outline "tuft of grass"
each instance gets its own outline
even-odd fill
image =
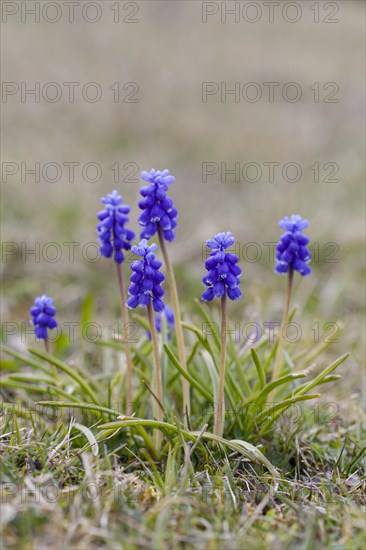
[[[124,402],[126,374],[115,362],[125,349],[118,340],[83,345],[78,355],[67,346],[57,350],[57,356],[34,347],[23,353],[3,345],[1,390],[3,394],[2,435],[0,439],[3,481],[3,540],[8,548],[50,547],[97,548],[247,548],[269,547],[298,548],[362,548],[365,503],[365,443],[362,422],[344,427],[319,400],[323,386],[340,378],[335,372],[347,359],[348,353],[329,363],[323,358],[328,345],[287,350],[277,379],[271,379],[278,344],[265,337],[243,348],[228,333],[227,364],[225,380],[226,415],[223,437],[213,435],[218,387],[218,362],[220,342],[215,332],[206,328],[215,326],[216,316],[200,305],[197,318],[183,322],[187,347],[187,371],[180,365],[175,337],[167,341],[164,333],[160,336],[164,398],[164,421],[154,419],[151,392],[153,371],[151,342],[144,338],[132,348],[134,387],[133,412],[127,417]],[[179,415],[183,401],[181,375],[190,385],[191,409],[187,424]],[[145,331],[147,321],[135,316]],[[156,430],[160,432],[161,439],[153,437]]]

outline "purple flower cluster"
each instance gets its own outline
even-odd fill
[[[149,172],[143,171],[141,174],[141,178],[150,184],[147,186],[143,186],[140,190],[142,197],[138,204],[143,211],[139,218],[139,224],[144,227],[141,233],[141,238],[149,239],[157,233],[158,227],[162,228],[164,239],[171,242],[175,240],[175,235],[174,230],[177,226],[178,211],[174,206],[172,199],[166,195],[169,185],[175,181],[174,176],[170,175],[169,170],[157,171],[153,169]]]
[[[165,278],[160,269],[163,263],[155,257],[154,251],[158,248],[156,244],[148,245],[148,240],[161,229],[165,240],[174,241],[178,214],[171,198],[167,196],[168,186],[176,180],[168,170],[159,171],[153,170],[141,172],[141,178],[149,184],[139,189],[143,198],[138,203],[142,212],[139,218],[139,223],[143,228],[139,245],[133,247],[131,243],[136,234],[125,226],[129,220],[130,207],[123,204],[123,199],[116,190],[101,199],[106,208],[98,213],[97,231],[100,243],[100,252],[102,256],[109,258],[113,257],[116,263],[121,264],[126,259],[122,250],[131,250],[142,258],[131,263],[132,274],[130,278],[131,284],[128,291],[129,295],[127,302],[128,308],[145,307],[152,303],[154,309],[157,313],[155,320],[157,331],[161,331],[162,316],[164,311],[169,331],[174,331],[174,312],[163,303],[164,290],[162,284]],[[211,250],[205,265],[207,272],[202,281],[206,289],[202,294],[202,300],[207,302],[225,295],[231,300],[239,300],[242,295],[240,288],[240,278],[243,272],[238,264],[239,259],[237,255],[226,251],[236,242],[231,232],[216,234],[213,240],[205,242]],[[304,277],[312,272],[309,266],[311,255],[307,247],[310,239],[302,232],[310,223],[297,214],[281,219],[279,226],[285,230],[277,245],[275,272],[282,274],[297,271]],[[30,310],[36,336],[41,339],[47,339],[49,329],[57,328],[57,322],[54,318],[56,311],[52,298],[43,295],[35,299],[35,304]]]
[[[153,252],[158,248],[156,244],[148,245],[147,239],[143,239],[138,245],[132,247],[132,251],[143,259],[132,262],[131,267],[133,273],[130,278],[131,282],[128,292],[130,297],[127,301],[128,308],[145,307],[152,303],[153,307],[156,312],[163,311],[165,306],[162,298],[164,294],[164,290],[161,285],[165,278],[159,270],[162,266],[162,262],[156,259]]]
[[[57,327],[57,322],[54,318],[56,313],[56,309],[53,305],[53,299],[45,295],[36,298],[35,301],[34,306],[30,308],[30,312],[32,316],[31,322],[35,327],[35,333],[37,338],[46,340],[48,337],[48,329],[53,329]]]
[[[286,231],[281,237],[276,248],[277,252],[276,255],[277,263],[275,267],[275,272],[281,274],[288,273],[290,269],[297,271],[303,276],[308,276],[311,272],[311,268],[307,265],[311,258],[311,254],[306,246],[309,242],[309,238],[301,232],[309,225],[308,221],[303,219],[298,215],[292,215],[291,218],[285,217],[279,222],[279,226]]]
[[[208,247],[212,249],[209,258],[205,261],[205,266],[208,272],[202,279],[203,284],[208,287],[203,293],[201,297],[203,301],[211,301],[215,297],[221,298],[226,293],[231,300],[237,300],[241,298],[242,294],[239,287],[242,270],[237,264],[239,260],[238,256],[224,251],[234,244],[235,240],[231,232],[226,233],[220,233],[215,236],[213,240],[208,240],[206,243]]]
[[[135,238],[135,233],[129,229],[125,228],[125,224],[130,220],[127,215],[130,211],[130,207],[122,204],[123,199],[115,189],[113,192],[105,197],[101,198],[101,202],[105,204],[105,209],[98,213],[97,217],[100,221],[97,226],[98,237],[101,245],[100,252],[102,256],[109,258],[114,254],[114,261],[119,264],[123,263],[125,257],[122,249],[130,250],[131,246],[130,242]]]

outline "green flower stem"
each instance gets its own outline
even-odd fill
[[[184,370],[187,371],[187,366],[182,325],[179,301],[175,277],[168,253],[165,240],[163,234],[162,228],[158,225],[158,234],[160,245],[164,260],[171,297],[175,320],[175,327],[178,349],[179,361]],[[186,425],[187,423],[187,418],[190,414],[190,393],[189,382],[182,376],[183,402],[183,413],[185,420]]]
[[[56,384],[59,380],[59,379],[56,367],[53,364],[49,363],[50,368],[52,372],[52,375]],[[47,336],[44,340],[44,345],[46,353],[50,354],[50,347],[48,338]]]
[[[154,393],[155,391],[158,402],[158,404],[153,396],[153,405],[154,415],[159,423],[163,421],[164,415],[162,408],[163,404],[163,394],[162,375],[160,362],[158,338],[155,323],[153,307],[151,301],[147,307],[153,351],[154,377],[153,375],[154,387]],[[161,443],[161,433],[157,432],[155,434],[155,443],[157,450]]]
[[[131,355],[131,346],[129,340],[128,328],[129,318],[126,303],[127,298],[122,268],[122,264],[117,264],[117,272],[120,291],[122,320],[123,326],[123,339],[126,361],[126,414],[128,415],[132,414],[133,405],[132,392],[132,371],[133,367]]]
[[[281,326],[274,366],[272,374],[272,381],[276,380],[280,373],[282,361],[284,342],[283,332],[288,322],[290,306],[294,275],[294,270],[290,267],[288,274],[287,295],[285,305],[283,318]]]
[[[221,347],[220,362],[219,379],[217,399],[217,412],[215,418],[214,434],[220,437],[222,436],[224,425],[223,417],[224,407],[224,396],[225,374],[226,360],[227,336],[227,297],[226,290],[221,299]]]

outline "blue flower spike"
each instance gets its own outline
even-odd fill
[[[162,262],[156,259],[154,252],[159,247],[155,244],[148,245],[147,239],[143,239],[138,245],[132,246],[132,252],[141,257],[141,260],[134,261],[131,265],[132,274],[130,278],[131,284],[128,290],[130,297],[127,301],[127,306],[132,309],[139,307],[146,307],[152,302],[153,307],[156,312],[164,311],[165,305],[162,299],[165,290],[161,286],[165,278],[163,274],[160,270]]]
[[[226,233],[220,233],[215,236],[213,240],[208,240],[206,244],[211,250],[210,255],[206,261],[205,266],[208,273],[203,277],[202,282],[207,288],[203,293],[201,297],[204,302],[212,301],[214,297],[221,298],[226,293],[229,299],[235,301],[240,299],[242,295],[240,288],[239,288],[242,271],[238,263],[239,259],[237,255],[225,251],[236,242],[231,232]]]
[[[123,199],[116,190],[104,197],[100,201],[105,205],[105,209],[98,213],[97,217],[100,221],[97,225],[97,231],[100,244],[100,252],[103,257],[109,258],[114,256],[114,261],[118,264],[122,264],[125,259],[123,250],[131,250],[131,242],[135,237],[134,232],[124,226],[130,220],[127,215],[130,211],[130,206],[122,204]]]
[[[166,195],[170,184],[175,181],[175,177],[171,175],[167,169],[160,171],[153,169],[148,172],[144,170],[141,174],[141,178],[149,184],[140,188],[140,193],[143,197],[138,204],[143,211],[139,218],[139,224],[144,227],[141,233],[141,238],[148,240],[156,234],[160,226],[165,240],[172,242],[176,239],[174,231],[177,226],[178,211],[174,206],[172,199]]]
[[[41,296],[36,298],[35,301],[34,306],[30,308],[30,312],[32,317],[31,321],[35,328],[35,334],[38,339],[47,340],[48,336],[48,329],[53,329],[57,327],[58,323],[54,317],[56,313],[56,309],[53,304],[53,299],[44,294]]]
[[[218,386],[216,400],[216,407],[214,425],[214,434],[222,437],[225,420],[225,409],[224,405],[225,397],[224,393],[226,361],[227,335],[226,337],[228,323],[227,316],[227,297],[231,300],[237,301],[243,296],[239,287],[242,270],[238,264],[239,258],[235,253],[226,252],[231,246],[235,244],[235,240],[231,232],[224,232],[216,234],[214,238],[206,241],[207,247],[211,249],[210,254],[205,263],[205,267],[208,273],[203,277],[202,282],[207,288],[202,294],[201,299],[206,302],[212,301],[215,298],[221,298],[221,344]]]
[[[158,234],[159,242],[164,261],[175,319],[175,328],[177,340],[178,352],[179,360],[183,370],[187,371],[184,337],[180,309],[180,305],[173,267],[170,260],[167,248],[167,242],[172,242],[176,239],[175,232],[177,225],[178,211],[175,207],[172,200],[167,194],[170,185],[175,181],[175,177],[171,175],[168,169],[162,171],[151,169],[150,172],[144,171],[141,173],[141,177],[148,185],[141,187],[140,193],[142,197],[138,204],[142,212],[139,218],[139,223],[143,228],[141,232],[141,237],[148,240]],[[188,427],[187,420],[190,413],[190,389],[188,380],[183,376],[181,376],[183,399],[183,414],[185,419],[186,427]]]
[[[276,255],[277,263],[275,267],[275,272],[281,274],[285,274],[291,271],[298,271],[302,276],[306,276],[311,273],[311,269],[308,264],[311,259],[311,254],[306,245],[309,243],[309,238],[303,234],[303,230],[309,226],[309,221],[303,219],[298,215],[293,215],[290,217],[285,217],[279,222],[279,226],[286,231],[281,237],[276,247],[277,252]]]

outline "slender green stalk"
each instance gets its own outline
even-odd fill
[[[51,369],[53,377],[56,384],[59,380],[59,379],[56,367],[53,364],[49,363],[49,365]],[[44,345],[46,353],[50,354],[50,347],[48,337],[44,339]]]
[[[126,292],[122,268],[122,264],[117,264],[117,272],[120,292],[122,320],[123,326],[123,339],[126,361],[126,414],[129,415],[133,413],[132,386],[132,371],[133,367],[131,355],[131,348],[129,340],[128,328],[129,318],[126,303]]]
[[[220,362],[219,379],[217,399],[217,412],[215,418],[214,434],[221,437],[223,432],[224,424],[224,396],[225,374],[226,361],[227,333],[227,296],[225,292],[221,299],[221,347]]]
[[[179,361],[184,370],[187,371],[187,366],[182,325],[179,300],[174,272],[170,260],[163,234],[162,228],[158,225],[158,236],[164,260],[171,297],[175,320],[175,327],[178,349]],[[186,425],[187,423],[187,418],[190,414],[190,395],[189,382],[182,376],[183,402],[183,413],[185,420]]]
[[[284,343],[284,338],[283,334],[288,322],[290,306],[294,275],[294,270],[290,267],[288,274],[287,295],[285,304],[284,313],[279,336],[277,351],[273,370],[272,375],[272,381],[276,380],[279,376],[281,367],[283,351]]]
[[[162,375],[160,362],[158,338],[155,323],[153,307],[151,301],[147,307],[153,351],[153,357],[154,373],[153,378],[154,384],[154,388],[158,402],[153,396],[153,405],[154,415],[159,422],[164,420],[164,414],[160,404],[163,405],[163,394]],[[155,434],[155,443],[158,450],[161,442],[161,433],[157,432]]]

